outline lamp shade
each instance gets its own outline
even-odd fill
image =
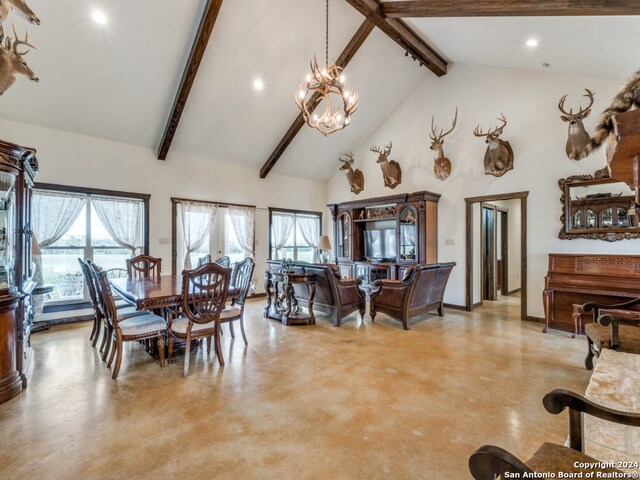
[[[317,248],[321,250],[331,250],[332,248],[329,238],[327,235],[322,235],[320,238]]]

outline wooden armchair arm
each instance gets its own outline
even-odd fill
[[[395,295],[400,295],[404,296],[405,292],[408,292],[410,285],[410,281],[392,280],[384,279],[380,279],[375,281],[373,285],[375,290],[372,290],[370,294],[370,301],[382,294],[383,292],[388,290],[391,293]]]
[[[586,314],[593,310],[597,318],[600,308],[615,309],[625,309],[636,305],[640,305],[640,297],[626,302],[618,304],[610,305],[600,304],[593,302],[585,303],[583,306],[583,310]]]
[[[611,325],[611,337],[610,348],[615,349],[619,347],[619,324],[624,324],[636,326],[640,326],[640,317],[635,319],[618,316],[614,314],[606,314],[598,317],[597,320],[598,323],[605,327]],[[639,317],[640,316],[640,312],[638,312]]]
[[[341,279],[336,279],[336,283],[340,286],[358,286],[362,284],[362,280],[357,278],[345,278]]]
[[[582,452],[584,445],[583,418],[582,414],[587,414],[608,421],[629,426],[640,427],[640,414],[625,412],[609,408],[595,403],[576,393],[567,390],[557,389],[546,394],[543,400],[543,405],[547,411],[553,414],[560,414],[565,408],[569,408],[569,446],[573,449]]]
[[[513,474],[512,478],[523,478],[525,473],[534,473],[529,467],[516,457],[509,452],[499,447],[491,445],[484,445],[474,452],[469,459],[469,469],[474,479],[479,480],[493,480],[499,477],[504,478],[506,473],[519,474],[517,477]]]

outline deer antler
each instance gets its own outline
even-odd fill
[[[454,119],[451,127],[448,131],[443,133],[443,129],[441,129],[439,134],[436,135],[436,130],[434,127],[434,117],[432,117],[432,135],[430,135],[430,137],[434,142],[438,142],[439,141],[445,136],[452,132],[456,125],[457,121],[457,107],[456,107]]]
[[[385,145],[385,150],[384,155],[389,155],[392,147],[392,143],[393,142],[389,141],[388,145]]]
[[[567,93],[562,97],[559,102],[558,107],[563,115],[574,118],[581,116],[586,116],[590,110],[594,102],[594,93],[589,90],[585,88],[586,94],[582,96],[589,98],[589,104],[585,107],[580,107],[579,111],[574,115],[572,107],[568,113],[564,108],[564,103],[567,97]]]
[[[339,160],[347,165],[349,165],[353,163],[354,161],[354,155],[352,151],[351,151],[347,154],[341,155],[339,158]],[[346,157],[346,159],[343,159],[343,157]]]
[[[370,149],[370,151],[377,153],[382,153],[381,149],[377,146],[371,146]]]
[[[13,44],[13,52],[18,56],[23,56],[27,54],[31,50],[27,50],[23,52],[18,52],[18,45],[24,45],[30,47],[37,50],[37,47],[29,43],[28,42],[28,30],[25,34],[25,40],[20,40],[13,25],[13,30],[15,41]]]
[[[589,105],[583,109],[582,106],[580,109],[577,115],[582,115],[589,111],[591,108],[594,102],[594,93],[590,91],[591,90],[585,88],[586,93],[587,92],[584,96],[588,98],[589,98]]]
[[[507,124],[507,120],[503,113],[501,113],[499,118],[497,119],[503,123],[501,127],[496,126],[496,128],[492,133],[492,135],[501,135],[503,130]]]
[[[573,113],[571,108],[569,112],[566,112],[566,110],[564,110],[564,103],[567,97],[567,94],[566,94],[562,96],[558,104],[558,107],[562,114],[566,116],[573,116]]]
[[[479,123],[474,130],[474,135],[478,137],[485,137],[491,133],[491,131],[484,133],[480,127]]]

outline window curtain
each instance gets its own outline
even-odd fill
[[[254,258],[254,246],[255,224],[255,208],[234,206],[229,205],[229,217],[232,225],[235,232],[236,238],[239,244],[243,249],[247,257]]]
[[[43,248],[50,246],[60,239],[70,228],[76,220],[86,203],[86,196],[81,194],[75,194],[59,192],[42,192],[34,191],[32,200],[33,244],[33,251],[38,252]],[[41,251],[39,255],[34,255],[35,268],[34,281],[39,283],[44,281],[42,270],[42,257]]]
[[[120,199],[111,197],[107,198],[103,197],[92,197],[92,203],[99,218],[112,238],[118,245],[131,251],[131,257],[135,256],[136,246],[139,245],[141,240],[139,236],[141,221],[142,223],[142,202],[128,199]]]
[[[275,259],[281,259],[281,251],[291,234],[294,224],[294,215],[274,214],[272,216],[272,236],[273,246],[275,250]]]
[[[182,231],[185,249],[184,269],[192,269],[191,258],[191,253],[195,251],[201,247],[206,239],[208,234],[213,230],[217,214],[217,205],[211,203],[193,202],[186,201],[180,202],[181,210]]]
[[[303,242],[308,246],[313,247],[313,263],[318,263],[318,250],[317,246],[320,238],[320,222],[318,217],[308,217],[299,215],[297,218],[299,229]]]

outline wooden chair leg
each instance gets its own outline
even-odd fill
[[[104,353],[104,349],[106,348],[106,342],[108,342],[110,337],[107,336],[108,329],[106,321],[103,320],[102,331],[102,341],[99,349],[100,353]],[[104,356],[103,359],[104,361]]]
[[[241,316],[239,320],[242,335],[245,345],[249,345],[248,344],[244,327],[243,316]]]
[[[440,317],[444,317],[444,314],[443,305],[441,302],[438,308],[437,307],[438,314]]]
[[[96,315],[94,315],[92,330],[90,335],[90,339],[92,342],[92,346],[94,346],[95,347],[97,339],[95,337],[98,332],[98,324],[97,322],[98,320]]]
[[[232,321],[228,322],[229,327],[230,331],[230,332],[232,339],[235,339],[235,334],[233,325],[233,321]]]
[[[107,366],[107,368],[110,368],[112,364],[117,348],[117,344],[115,339],[113,339],[112,343],[111,354],[108,361]]]
[[[220,339],[220,329],[218,328],[214,337],[215,343],[215,352],[218,359],[219,364],[221,367],[224,366],[224,360],[222,355]]]
[[[190,357],[191,341],[190,334],[187,334],[186,339],[185,351],[184,370],[184,376],[186,377],[188,376],[189,366]]]
[[[113,332],[111,328],[107,325],[105,327],[105,337],[106,343],[104,347],[102,359],[105,362],[107,358],[109,353],[111,342],[109,341],[113,336]]]
[[[211,350],[211,336],[207,336],[209,337],[206,337],[206,343],[207,357],[210,356]]]
[[[114,380],[118,378],[117,377],[119,373],[120,368],[122,359],[122,346],[123,348],[122,342],[123,344],[122,340],[119,336],[117,339],[117,343],[116,347],[117,351],[116,356],[116,362],[113,371],[112,377]]]
[[[168,364],[172,364],[173,351],[174,345],[174,339],[173,335],[170,335],[168,341]]]
[[[402,320],[403,326],[403,328],[406,330],[410,330],[410,324],[408,319],[404,319]]]
[[[588,337],[587,336],[588,344],[588,353],[585,359],[585,366],[587,370],[593,370],[594,347],[593,341]]]
[[[159,353],[160,360],[160,364],[161,368],[164,367],[165,351],[165,339],[164,332],[162,332],[158,335],[157,340],[157,345]]]

